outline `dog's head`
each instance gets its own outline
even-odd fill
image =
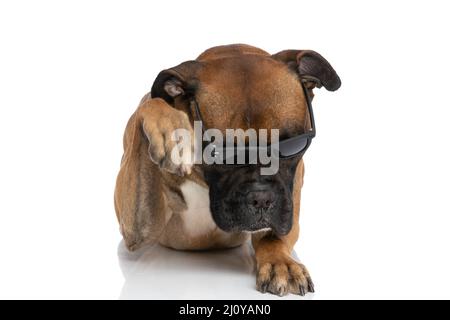
[[[213,48],[204,52],[197,60],[185,62],[178,66],[161,72],[156,79],[152,88],[152,97],[159,97],[164,99],[175,108],[185,111],[192,121],[196,120],[196,114],[192,104],[193,98],[198,103],[205,126],[218,129],[223,133],[227,129],[270,129],[279,129],[280,140],[304,133],[310,124],[307,112],[307,103],[301,82],[303,80],[311,98],[313,88],[323,86],[332,92],[340,87],[340,79],[329,63],[317,52],[306,50],[288,50],[272,55],[253,47],[242,45],[234,45]],[[270,227],[276,234],[283,235],[288,233],[292,227],[293,213],[293,203],[292,198],[295,173],[300,157],[293,157],[279,162],[279,169],[275,175],[261,175],[259,165],[241,166],[220,165],[216,166],[200,166],[210,190],[210,201],[213,218],[218,226],[225,231],[256,231]]]

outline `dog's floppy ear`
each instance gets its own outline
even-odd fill
[[[168,104],[173,104],[175,98],[181,95],[186,95],[191,93],[194,91],[197,84],[196,75],[201,66],[199,62],[195,61],[187,61],[175,67],[161,71],[156,78],[151,89],[151,98],[163,98]]]
[[[336,72],[327,60],[315,51],[309,50],[285,50],[271,56],[275,59],[283,62],[295,70],[303,81],[307,82],[308,88],[324,86],[328,91],[336,91],[341,85],[341,81]]]

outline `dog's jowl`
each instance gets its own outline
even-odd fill
[[[314,89],[322,87],[335,92],[340,86],[340,79],[328,61],[316,52],[309,50],[286,50],[272,55],[260,49],[246,45],[228,45],[208,49],[197,58],[160,72],[151,88],[129,120],[124,135],[124,151],[115,189],[115,209],[126,246],[131,250],[157,243],[173,248],[189,250],[236,247],[251,239],[254,248],[257,265],[256,286],[259,291],[283,295],[290,293],[304,295],[315,290],[306,267],[292,258],[291,251],[299,236],[300,193],[303,184],[304,168],[302,157],[315,135],[314,119],[311,104]],[[244,134],[226,143],[217,137],[231,129]],[[182,129],[183,136],[192,135],[191,146],[180,151],[180,133]],[[271,159],[276,159],[276,166],[251,155],[262,155],[267,151]],[[265,143],[259,138],[252,142],[250,132],[266,132]],[[195,154],[206,155],[223,161],[195,161]],[[194,123],[201,123],[203,130],[194,134]],[[204,139],[194,139],[200,134],[204,138],[213,134],[215,138]],[[268,174],[261,170],[271,166],[275,169]]]

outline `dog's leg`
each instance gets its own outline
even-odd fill
[[[152,244],[156,242],[162,233],[169,218],[170,211],[163,190],[162,174],[161,170],[165,170],[182,175],[190,172],[191,168],[189,164],[183,163],[176,165],[170,159],[171,151],[177,142],[171,141],[171,134],[175,128],[185,128],[191,130],[191,126],[186,114],[173,108],[161,99],[152,99],[144,97],[140,105],[127,124],[124,137],[124,154],[122,159],[120,171],[117,178],[115,192],[115,208],[121,231],[128,249],[135,250],[145,244]]]
[[[285,236],[278,237],[269,232],[263,233],[257,233],[252,236],[252,241],[255,252],[257,267],[257,276],[256,281],[257,289],[262,292],[270,292],[279,295],[284,295],[290,292],[297,294],[304,295],[308,292],[314,292],[314,287],[308,272],[304,265],[299,263],[293,259],[291,253],[299,235],[299,216],[301,188],[303,184],[304,166],[302,159],[297,166],[294,183],[293,202],[293,226],[290,232]]]

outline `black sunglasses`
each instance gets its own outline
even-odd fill
[[[203,151],[208,145],[212,144],[212,157],[220,157],[223,164],[230,165],[242,164],[242,159],[244,159],[245,165],[252,164],[257,164],[258,154],[264,151],[266,155],[271,156],[270,154],[271,150],[276,150],[280,159],[286,159],[300,156],[301,158],[310,145],[316,133],[316,131],[311,99],[307,89],[302,80],[301,85],[306,98],[308,112],[310,119],[311,128],[305,133],[279,141],[278,143],[262,147],[262,146],[218,146],[214,145],[214,142],[206,141],[203,142]],[[200,121],[202,125],[203,135],[206,130],[197,100],[193,99],[197,121]]]

